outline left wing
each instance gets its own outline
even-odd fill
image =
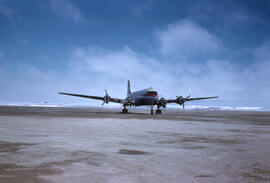
[[[215,97],[207,97],[193,98],[187,98],[186,101],[199,100],[209,99],[218,98],[218,96],[213,96]]]
[[[210,97],[206,97],[194,98],[190,98],[190,96],[184,98],[181,96],[179,97],[178,97],[175,99],[171,99],[165,100],[167,104],[168,103],[176,103],[180,104],[187,101],[200,100],[209,99],[218,98],[218,96]]]
[[[76,94],[68,93],[61,92],[58,94],[73,96],[86,98],[91,99],[99,100],[104,101],[104,103],[112,102],[119,103],[123,103],[124,100],[122,99],[115,98],[111,98],[108,94],[106,90],[105,89],[106,95],[104,97],[96,96],[84,95],[80,94]]]
[[[183,109],[184,109],[184,105],[186,101],[200,100],[209,99],[218,98],[218,96],[210,97],[206,97],[194,98],[190,98],[190,95],[186,97],[178,96],[177,95],[176,99],[166,99],[162,98],[158,101],[157,105],[160,106],[164,107],[165,108],[168,103],[176,103],[180,105],[183,105]]]

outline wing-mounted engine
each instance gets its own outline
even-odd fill
[[[102,107],[105,103],[108,104],[110,102],[111,98],[108,94],[107,90],[105,88],[105,95],[103,101],[104,101],[102,105]]]
[[[183,103],[183,97],[181,96],[176,96],[176,103],[180,105],[184,104]]]
[[[160,98],[160,100],[159,100],[157,105],[162,107],[165,108],[166,108],[167,102],[165,99],[166,98]]]
[[[184,103],[192,96],[190,95],[186,97],[178,96],[176,96],[176,103],[183,106],[183,110],[184,108]]]
[[[131,104],[132,106],[135,102],[131,97],[127,97],[124,101],[123,104],[126,106],[130,106],[131,108]]]

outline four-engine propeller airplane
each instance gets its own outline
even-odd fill
[[[119,103],[123,105],[122,113],[127,113],[128,111],[127,106],[141,106],[145,105],[147,106],[151,106],[151,114],[154,114],[153,106],[157,105],[156,114],[161,114],[162,112],[160,109],[161,107],[166,108],[166,105],[170,103],[176,103],[183,106],[183,110],[184,109],[184,105],[186,101],[200,100],[207,99],[218,98],[217,96],[211,97],[190,98],[192,97],[190,95],[186,97],[176,96],[176,99],[172,99],[158,98],[158,94],[157,91],[156,91],[151,88],[146,89],[133,92],[131,92],[130,87],[130,81],[128,80],[127,92],[127,96],[125,99],[113,98],[109,96],[107,91],[105,88],[105,95],[104,97],[94,96],[85,95],[59,92],[61,93],[58,94],[73,96],[86,98],[99,100],[104,101],[102,105],[107,104],[111,102]]]

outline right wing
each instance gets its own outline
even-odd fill
[[[81,97],[85,98],[98,100],[105,101],[105,97],[93,96],[79,94],[75,94],[69,93],[60,92],[59,94],[72,96]],[[119,103],[123,103],[123,99],[113,98],[109,98],[109,101],[112,102]]]

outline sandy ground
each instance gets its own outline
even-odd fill
[[[120,109],[52,108],[8,107],[0,107],[0,182],[88,182],[182,182],[187,183],[198,182],[202,183],[231,182],[270,182],[270,112],[237,112],[215,111],[184,111],[168,110],[162,115],[150,115],[148,110],[131,110],[131,114],[120,114]]]

